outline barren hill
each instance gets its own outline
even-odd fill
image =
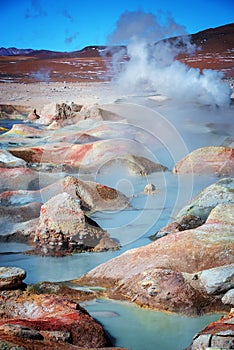
[[[114,46],[110,47],[102,46],[88,46],[79,51],[67,52],[57,52],[46,50],[18,49],[16,48],[0,48],[0,82],[26,82],[45,81],[90,82],[108,80],[110,77],[106,75],[107,67],[113,53],[121,49],[126,54],[126,47],[122,46]],[[187,37],[197,48],[193,54],[182,54],[177,58],[192,67],[203,69],[205,68],[221,70],[227,78],[234,77],[233,52],[234,54],[234,24],[227,24],[227,25],[215,28],[211,28],[188,36]],[[184,37],[170,38],[171,43],[175,40],[179,41]]]

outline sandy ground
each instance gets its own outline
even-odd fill
[[[50,82],[48,83],[33,83],[29,84],[19,83],[0,83],[0,104],[28,106],[34,108],[40,108],[49,103],[74,102],[78,104],[91,104],[98,103],[96,104],[110,103],[115,100],[117,95],[112,87],[112,84],[108,82],[84,83],[70,83]]]
[[[26,106],[28,111],[36,109],[39,112],[44,105],[59,103],[69,103],[73,102],[77,104],[86,105],[92,105],[96,104],[103,105],[112,104],[119,99],[132,95],[126,95],[115,85],[111,82],[76,82],[78,83],[71,82],[67,83],[57,82],[37,82],[35,83],[0,83],[0,105]],[[233,91],[234,79],[228,79],[228,82],[232,88]],[[234,100],[234,91],[230,97]]]

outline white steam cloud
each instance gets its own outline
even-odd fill
[[[181,101],[190,100],[204,104],[224,106],[230,103],[230,88],[222,79],[222,73],[214,70],[204,70],[201,74],[199,69],[191,68],[176,59],[176,56],[183,51],[191,52],[196,48],[189,42],[189,36],[185,35],[185,28],[177,23],[168,15],[163,18],[162,13],[157,17],[151,13],[143,13],[142,11],[132,12],[126,12],[122,14],[117,22],[115,31],[108,38],[108,42],[112,44],[126,44],[128,60],[123,63],[120,69],[120,58],[121,52],[114,54],[112,64],[112,75],[114,72],[114,81],[118,83],[122,91],[131,93],[144,90],[153,91]],[[175,36],[182,35],[180,42],[176,41],[164,41],[163,39]]]
[[[139,11],[134,12],[127,11],[122,14],[116,24],[116,28],[113,33],[110,34],[108,38],[108,42],[112,44],[127,44],[133,40],[134,38],[139,40],[141,39],[148,43],[154,43],[162,39],[173,36],[186,34],[186,30],[184,26],[177,24],[171,16],[170,14],[165,14],[162,12],[158,12],[157,17],[151,13],[145,13],[139,10]]]
[[[52,70],[45,68],[41,68],[37,71],[31,72],[31,76],[34,80],[44,82],[49,82],[50,80],[50,71]]]

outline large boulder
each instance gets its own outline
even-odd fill
[[[173,169],[173,173],[177,173],[184,174],[188,173],[201,174],[210,174],[222,176],[229,175],[234,175],[234,149],[232,148],[221,146],[209,146],[198,149],[194,151],[189,154],[175,165]]]
[[[22,159],[29,163],[44,164],[42,163],[50,164],[55,166],[59,165],[63,165],[68,167],[77,168],[81,171],[92,171],[99,172],[106,167],[116,163],[117,162],[123,164],[133,172],[142,175],[146,175],[158,171],[167,171],[168,169],[164,166],[149,159],[143,154],[142,145],[136,141],[124,139],[116,139],[114,140],[103,140],[92,143],[81,144],[61,143],[60,142],[43,145],[35,147],[28,147],[12,148],[9,150],[13,155]]]
[[[121,210],[130,206],[128,198],[124,194],[117,190],[108,186],[91,181],[84,181],[71,176],[67,176],[64,178],[57,181],[50,185],[35,191],[20,190],[16,191],[4,191],[0,196],[1,203],[5,205],[21,205],[30,202],[36,201],[41,202],[45,202],[57,194],[64,192],[68,193],[75,199],[79,199],[82,209],[90,211],[117,210]],[[40,181],[42,178],[42,186],[44,183],[44,175],[40,175]]]
[[[119,248],[119,244],[110,238],[107,232],[102,229],[92,220],[84,215],[83,211],[81,210],[79,200],[75,200],[72,196],[65,192],[53,197],[41,207],[39,225],[35,235],[35,239],[36,247],[35,252],[42,255],[62,256],[74,252],[107,250]]]
[[[1,308],[0,319],[0,338],[2,343],[9,342],[27,350],[36,349],[61,349],[102,348],[111,344],[101,325],[94,320],[79,304],[66,298],[50,294],[37,294],[23,293],[19,291],[13,292],[3,291],[0,295],[0,304]]]
[[[227,265],[210,269],[208,270],[203,270],[200,275],[200,280],[201,282],[204,286],[208,294],[221,294],[234,288],[234,264],[229,264],[231,265]]]
[[[149,159],[142,156],[131,154],[125,154],[123,155],[116,155],[116,157],[112,156],[111,155],[111,159],[107,159],[104,163],[99,165],[101,165],[98,170],[99,173],[107,173],[112,166],[114,166],[115,170],[117,168],[121,169],[122,165],[123,166],[128,170],[131,175],[136,176],[146,176],[152,173],[159,172],[163,172],[168,171],[167,167],[159,163],[156,163]]]
[[[203,220],[206,220],[209,214],[214,207],[219,204],[224,203],[234,203],[234,178],[224,178],[209,186],[204,189],[194,197],[190,203],[181,209],[177,215],[177,219],[181,218],[185,215],[193,215],[199,217]]]
[[[188,204],[181,209],[177,215],[174,221],[163,227],[160,230],[150,237],[153,240],[160,238],[166,235],[174,232],[178,232],[186,230],[195,228],[202,225],[206,220],[212,209],[219,204],[224,203],[234,203],[234,178],[224,178],[209,186],[205,188],[192,199],[189,204]]]
[[[61,187],[63,191],[68,193],[76,199],[79,198],[80,202],[82,208],[91,211],[119,210],[122,210],[130,206],[128,198],[124,194],[117,190],[108,186],[98,183],[91,181],[83,181],[71,176],[67,176],[58,183]]]
[[[202,271],[232,264],[233,260],[233,242],[234,204],[220,204],[213,210],[205,223],[197,228],[170,234],[146,246],[130,250],[115,258],[97,267],[79,279],[77,283],[107,286],[107,294],[115,298],[133,301],[140,305],[158,309],[179,312],[186,314],[197,314],[209,311],[220,311],[226,308],[222,303],[221,299],[223,291],[219,288],[219,298],[207,292],[199,277]]]

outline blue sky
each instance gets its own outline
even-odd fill
[[[138,13],[142,18],[143,23],[150,24],[151,20],[160,23],[159,29],[169,36],[173,34],[179,34],[184,32],[195,33],[201,30],[234,22],[234,0],[219,1],[215,0],[184,0],[180,1],[172,0],[113,0],[100,0],[96,1],[76,0],[0,0],[1,23],[0,36],[0,46],[22,48],[45,49],[59,51],[69,51],[78,50],[89,45],[105,45],[109,39],[109,43],[126,43],[126,38],[119,36],[111,35],[116,29],[117,23],[122,25],[121,30],[126,33],[125,28],[130,30],[130,22],[128,18],[135,18],[134,28],[139,27],[137,21]],[[166,30],[167,25],[173,26],[174,30]],[[157,39],[165,35],[161,32]],[[123,14],[131,16],[126,18]]]

